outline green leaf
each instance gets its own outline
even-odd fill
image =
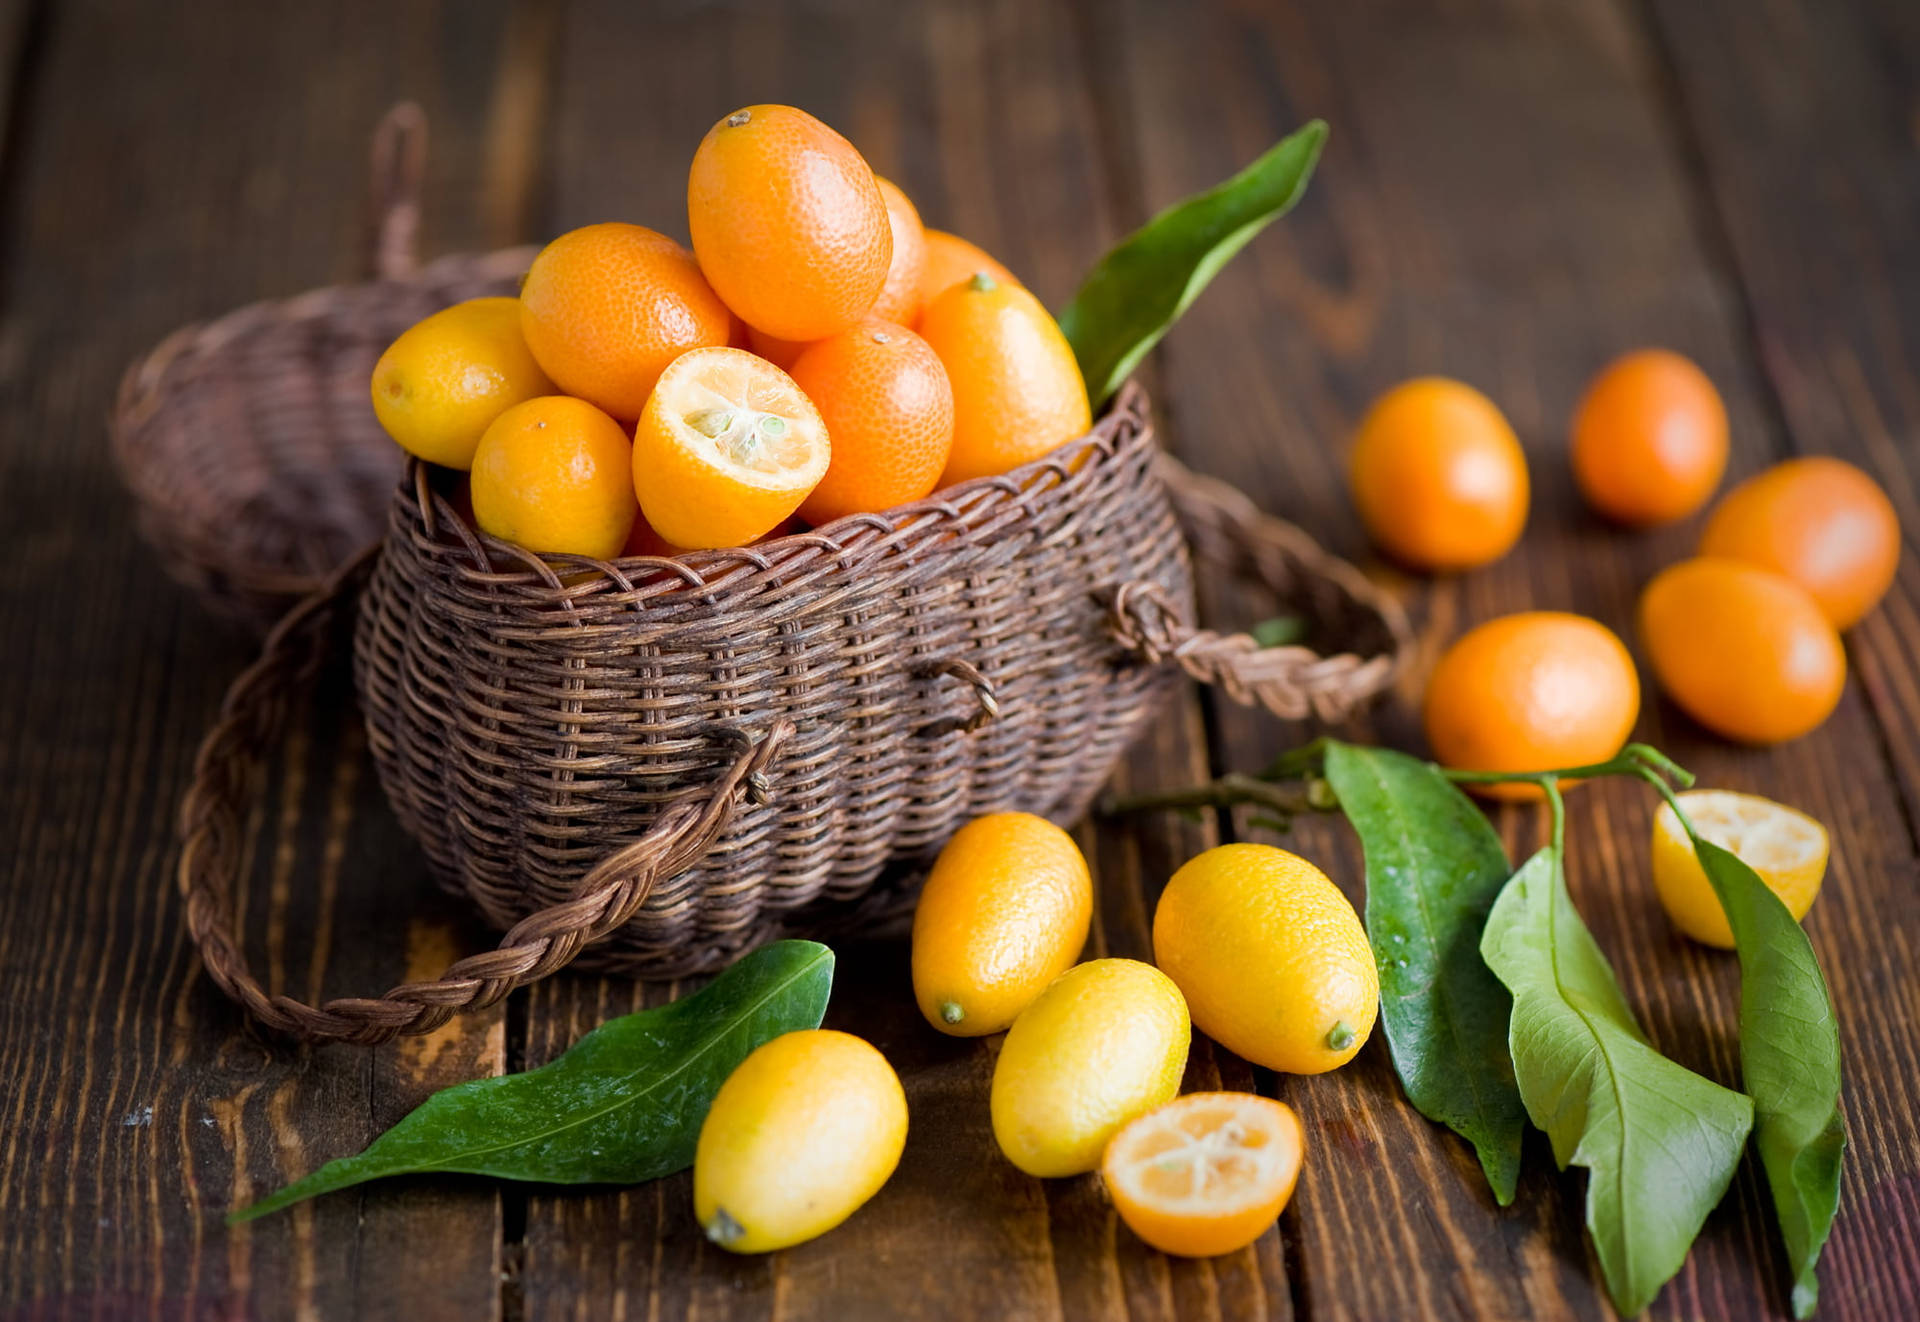
[[[806,941],[781,941],[745,956],[701,991],[665,1006],[614,1019],[589,1033],[558,1059],[536,1070],[460,1084],[437,1092],[357,1156],[343,1158],[229,1216],[229,1224],[255,1219],[309,1197],[379,1178],[407,1173],[456,1172],[552,1183],[640,1183],[691,1165],[700,1126],[721,1083],[754,1048],[785,1032],[818,1027],[828,1003],[834,960],[828,947]]]
[[[1753,1123],[1753,1104],[1746,1096],[1721,1087],[1659,1054],[1647,1041],[1620,992],[1611,968],[1573,906],[1562,877],[1559,849],[1549,845],[1516,872],[1496,901],[1482,941],[1482,957],[1515,997],[1509,1043],[1521,1094],[1534,1124],[1549,1134],[1558,1164],[1588,1168],[1586,1219],[1615,1308],[1627,1317],[1641,1312],[1679,1269],[1703,1221],[1725,1192]]]
[[[1511,1203],[1517,1182],[1526,1112],[1515,1082],[1508,1042],[1511,996],[1480,958],[1479,943],[1488,913],[1511,871],[1500,840],[1479,810],[1433,766],[1398,752],[1327,741],[1324,771],[1364,848],[1367,879],[1365,918],[1380,977],[1381,1013],[1393,1062],[1409,1099],[1421,1113],[1471,1141],[1499,1204]]]
[[[1755,1138],[1794,1275],[1792,1302],[1796,1318],[1811,1318],[1819,1298],[1816,1265],[1838,1209],[1841,1162],[1846,1140],[1839,1105],[1841,1073],[1837,1016],[1809,939],[1783,903],[1747,865],[1730,852],[1694,834],[1694,850],[1730,921],[1742,974],[1740,1032],[1742,1078],[1755,1107]]]
[[[1287,137],[1235,176],[1160,213],[1100,259],[1060,317],[1060,326],[1075,353],[1096,413],[1232,256],[1268,224],[1287,212],[1304,192],[1328,132],[1325,123],[1316,120]]]

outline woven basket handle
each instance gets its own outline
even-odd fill
[[[253,974],[237,942],[231,890],[241,867],[248,796],[268,751],[283,731],[292,694],[317,669],[333,624],[365,578],[373,558],[370,547],[286,615],[267,638],[261,656],[232,683],[217,722],[199,748],[194,777],[181,808],[182,851],[177,873],[190,932],[212,979],[264,1025],[310,1041],[341,1040],[370,1044],[437,1029],[457,1012],[490,1006],[513,990],[565,967],[584,946],[627,923],[656,883],[700,861],[718,838],[742,797],[765,801],[767,768],[795,729],[781,720],[755,740],[732,728],[720,730],[741,744],[741,752],[712,784],[671,801],[642,836],[605,857],[580,882],[573,897],[522,919],[492,951],[459,960],[434,980],[397,986],[375,999],[339,998],[315,1007],[268,991]]]
[[[389,281],[404,278],[417,268],[423,182],[428,141],[427,120],[422,107],[409,100],[390,107],[375,129],[370,154],[372,225],[370,263],[374,276]]]
[[[1412,647],[1412,631],[1401,605],[1349,563],[1328,553],[1304,531],[1259,509],[1240,492],[1222,482],[1193,473],[1167,454],[1156,457],[1156,473],[1166,485],[1197,562],[1262,583],[1283,599],[1297,603],[1367,649],[1324,656],[1305,646],[1264,646],[1246,633],[1223,634],[1187,623],[1157,583],[1136,579],[1113,593],[1111,625],[1120,643],[1154,663],[1173,661],[1195,679],[1216,686],[1239,703],[1260,705],[1286,719],[1342,720],[1388,687]]]

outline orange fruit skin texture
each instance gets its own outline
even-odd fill
[[[665,544],[692,550],[744,546],[771,532],[791,516],[824,475],[830,463],[830,436],[817,410],[787,374],[747,351],[722,346],[695,350],[676,360],[663,375],[634,429],[630,482],[644,516]],[[804,462],[776,473],[745,473],[720,454],[716,445],[675,419],[689,408],[710,404],[716,397],[707,382],[718,381],[738,396],[726,402],[779,416],[786,424],[785,444],[803,452]]]
[[[734,329],[729,312],[703,277],[690,252],[669,237],[637,225],[611,222],[578,228],[554,240],[535,258],[521,291],[522,328],[533,357],[560,388],[625,421],[637,418],[660,373],[679,355],[695,347],[728,344]]]
[[[899,325],[871,318],[808,347],[790,371],[795,381],[819,410],[832,440],[832,458],[825,477],[801,505],[799,516],[817,526],[850,514],[879,511],[931,494],[948,462],[954,431],[954,396],[941,360],[919,336]]]
[[[1055,824],[1032,814],[1009,812],[980,816],[957,832],[942,850],[916,904],[912,935],[912,980],[919,1009],[934,1028],[954,1036],[981,1036],[1005,1030],[1051,981],[1071,967],[1087,941],[1092,905],[1092,882],[1086,861],[1071,836]]]
[[[1376,1021],[1379,989],[1376,963],[1362,925],[1350,902],[1326,874],[1304,858],[1271,846],[1238,842],[1203,851],[1174,872],[1156,904],[1151,935],[1155,964],[1170,977],[1186,999],[1194,1025],[1243,1059],[1276,1071],[1306,1075],[1326,1072],[1344,1065],[1364,1046]],[[1328,1040],[1342,1023],[1351,1037],[1337,1047]]]
[[[924,230],[925,259],[919,300],[922,312],[939,294],[983,271],[1000,284],[1018,286],[1021,282],[1002,264],[971,242],[950,233],[930,228]]]
[[[433,463],[461,470],[469,468],[482,433],[502,411],[527,399],[554,393],[554,386],[527,349],[521,330],[519,303],[509,296],[471,299],[434,313],[402,333],[378,359],[371,378],[371,396],[377,418],[390,436],[408,452]]]
[[[1605,368],[1590,385],[1576,410],[1571,435],[1571,461],[1576,481],[1589,504],[1600,513],[1627,525],[1650,526],[1683,518],[1703,506],[1723,477],[1728,455],[1728,424],[1724,402],[1708,377],[1689,359],[1667,350],[1649,349],[1627,354]]]
[[[1071,348],[1047,310],[1026,289],[978,276],[950,288],[936,298],[922,316],[919,333],[939,357],[946,370],[954,395],[954,431],[951,455],[937,486],[944,487],[972,478],[1002,474],[1038,458],[1089,431],[1091,415],[1086,389]]]
[[[1662,571],[1644,588],[1638,607],[1638,628],[1659,686],[1695,720],[1726,737],[1750,744],[1768,744],[1796,738],[1819,726],[1836,707],[1844,687],[1847,664],[1839,635],[1813,598],[1794,581],[1740,561],[1702,557],[1681,562]]]
[[[886,201],[868,164],[847,140],[808,113],[787,105],[752,105],[714,124],[696,151],[688,180],[688,226],[701,269],[725,303],[750,325],[781,340],[810,341],[841,331],[872,309],[886,282],[892,258],[892,233]]]
[[[1894,580],[1900,555],[1900,529],[1893,505],[1873,478],[1856,467],[1836,458],[1818,456],[1789,460],[1746,480],[1727,494],[1712,513],[1703,534],[1698,554],[1735,558],[1786,576],[1810,593],[1837,630],[1849,628],[1873,609]]]
[[[638,417],[662,371],[687,350],[732,341],[734,320],[687,250],[657,230],[613,221],[568,231],[539,251],[520,291],[520,327],[537,362],[561,389],[627,421]]]
[[[1425,570],[1461,570],[1491,563],[1512,548],[1524,529],[1529,503],[1529,476],[1523,451],[1509,424],[1493,402],[1470,385],[1432,376],[1408,381],[1384,393],[1367,412],[1356,434],[1349,465],[1350,484],[1361,519],[1377,545],[1408,566]]]
[[[790,370],[811,342],[781,340],[749,326],[746,336],[746,347],[756,354],[784,370]]]
[[[639,509],[631,485],[631,448],[623,428],[603,411],[584,401],[566,396],[548,396],[526,401],[507,410],[487,429],[476,450],[471,476],[471,498],[476,522],[483,531],[536,552],[574,554],[609,560],[621,554]]]
[[[907,1101],[897,1074],[879,1050],[866,1041],[835,1029],[789,1031],[760,1045],[739,1064],[720,1087],[701,1126],[693,1162],[694,1213],[709,1239],[732,1252],[761,1254],[819,1237],[847,1220],[891,1178],[903,1151],[909,1124]]]
[[[871,315],[910,328],[917,320],[924,301],[921,287],[927,260],[927,246],[925,232],[917,209],[903,191],[888,179],[875,177],[887,209],[892,245],[892,254],[885,282],[871,310]]]
[[[875,177],[887,208],[893,248],[893,254],[885,283],[868,316],[909,328],[915,325],[925,302],[921,285],[927,261],[927,243],[918,212],[902,190],[887,179]],[[804,341],[783,340],[749,326],[745,346],[789,372],[810,343]]]
[[[1190,1049],[1191,1029],[1187,1006],[1173,980],[1152,965],[1131,959],[1101,958],[1073,967],[1052,981],[1012,1023],[995,1060],[989,1096],[989,1117],[997,1143],[1011,1162],[1025,1173],[1043,1178],[1060,1178],[1096,1170],[1113,1135],[1134,1118],[1168,1102],[1177,1095]]]
[[[1424,724],[1435,759],[1448,768],[1482,771],[1540,771],[1607,760],[1624,746],[1640,711],[1640,685],[1631,657],[1618,637],[1598,622],[1574,614],[1541,611],[1513,614],[1483,623],[1457,639],[1438,661],[1424,696]],[[1468,791],[1499,799],[1538,799],[1542,791],[1530,784],[1465,784]]]
[[[1305,1135],[1297,1113],[1283,1103],[1249,1094],[1203,1092],[1187,1094],[1132,1122],[1110,1141],[1102,1165],[1103,1181],[1121,1219],[1145,1242],[1160,1251],[1184,1257],[1211,1257],[1235,1252],[1253,1243],[1276,1221],[1293,1194],[1304,1157]],[[1114,1167],[1129,1156],[1131,1148],[1156,1126],[1179,1123],[1182,1117],[1221,1104],[1259,1118],[1261,1134],[1278,1150],[1277,1163],[1282,1176],[1260,1200],[1219,1212],[1199,1213],[1169,1208],[1131,1196]]]

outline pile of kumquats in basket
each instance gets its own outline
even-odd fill
[[[1623,1314],[1639,1313],[1677,1270],[1752,1138],[1778,1215],[1798,1314],[1814,1309],[1816,1261],[1836,1213],[1843,1146],[1838,1037],[1823,975],[1799,923],[1821,887],[1829,838],[1812,817],[1751,795],[1702,788],[1657,750],[1628,742],[1642,695],[1629,649],[1594,619],[1542,610],[1485,622],[1454,642],[1431,672],[1424,713],[1434,761],[1323,737],[1256,774],[1108,804],[1110,812],[1250,804],[1278,830],[1300,812],[1343,812],[1366,855],[1365,918],[1313,863],[1267,844],[1226,844],[1186,862],[1164,886],[1152,923],[1153,962],[1080,958],[1094,901],[1089,867],[1070,835],[1038,817],[1006,812],[975,819],[949,842],[926,881],[912,928],[912,993],[931,1031],[995,1040],[990,1127],[1006,1160],[1037,1177],[1099,1176],[1119,1218],[1150,1246],[1185,1256],[1235,1252],[1262,1235],[1290,1201],[1309,1140],[1291,1107],[1247,1092],[1179,1095],[1193,1025],[1250,1062],[1284,1075],[1317,1075],[1351,1061],[1379,1023],[1409,1102],[1472,1145],[1497,1204],[1514,1198],[1526,1125],[1547,1131],[1557,1162],[1589,1168],[1585,1218],[1604,1285]],[[794,525],[889,508],[968,477],[1005,472],[1072,438],[1213,272],[1304,188],[1326,129],[1314,123],[1214,190],[1170,208],[1107,256],[1057,323],[1005,268],[967,241],[924,227],[911,201],[833,131],[801,110],[768,104],[727,115],[697,147],[687,189],[692,251],[656,231],[617,221],[563,234],[535,258],[519,297],[474,300],[429,317],[394,342],[371,381],[378,417],[410,453],[471,475],[471,512],[481,529],[532,551],[602,558],[744,544]],[[822,1028],[834,961],[825,946],[789,940],[757,950],[691,997],[603,1025],[548,1067],[440,1092],[379,1141],[236,1214],[244,1218],[387,1173],[448,1170],[551,1182],[632,1183],[693,1167],[693,1213],[707,1238],[737,1253],[782,1249],[830,1231],[881,1189],[902,1155],[909,1110],[896,1072],[866,1041]],[[1889,500],[1868,476],[1837,459],[1786,462],[1730,490],[1706,517],[1697,555],[1657,574],[1641,595],[1638,637],[1661,689],[1706,727],[1744,743],[1791,740],[1825,720],[1844,686],[1843,631],[1872,609],[1893,578],[1901,538]],[[1650,884],[1681,932],[1736,954],[1742,975],[1740,1091],[1660,1054],[1641,1028],[1563,883],[1564,789],[1606,774],[1638,778],[1664,799],[1653,819]],[[1491,399],[1463,383],[1428,377],[1389,390],[1359,422],[1349,468],[1357,515],[1387,554],[1418,571],[1466,572],[1511,550],[1528,516],[1529,470],[1515,434]],[[1570,419],[1568,461],[1589,504],[1614,523],[1641,527],[1696,515],[1719,487],[1728,454],[1728,416],[1709,378],[1677,353],[1641,349],[1600,370]],[[1465,789],[1545,807],[1552,841],[1517,869]]]
[[[747,545],[802,519],[813,525],[911,502],[962,479],[1006,473],[1085,433],[1091,422],[1088,394],[1073,352],[1051,315],[1005,268],[967,241],[923,226],[914,204],[829,127],[795,107],[761,104],[728,115],[700,143],[689,175],[687,216],[693,251],[654,229],[620,221],[589,225],[558,237],[534,259],[518,297],[479,298],[442,310],[405,332],[377,363],[371,387],[376,414],[393,438],[416,457],[469,473],[471,512],[480,529],[532,551],[608,558]]]

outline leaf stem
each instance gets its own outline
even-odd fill
[[[1684,788],[1693,785],[1694,777],[1658,750],[1647,744],[1628,744],[1615,756],[1605,761],[1564,768],[1521,772],[1477,771],[1443,768],[1443,775],[1457,783],[1504,783],[1529,782],[1542,785],[1564,779],[1577,780],[1609,775],[1655,776],[1669,778]]]
[[[1226,808],[1246,804],[1263,807],[1287,819],[1307,812],[1331,810],[1333,804],[1317,799],[1311,791],[1291,791],[1260,777],[1231,772],[1216,780],[1176,789],[1149,791],[1105,798],[1098,807],[1103,816],[1118,816],[1157,810],[1215,807]]]
[[[1306,812],[1338,811],[1339,805],[1320,776],[1328,741],[1323,737],[1283,753],[1258,775],[1232,773],[1187,787],[1108,797],[1098,806],[1101,815],[1112,816],[1167,809],[1226,808],[1249,805],[1267,809],[1286,820]],[[1564,768],[1519,772],[1485,771],[1439,768],[1442,775],[1456,784],[1532,783],[1549,792],[1561,811],[1559,782],[1625,774],[1641,778],[1658,787],[1671,803],[1674,798],[1670,782],[1684,788],[1692,785],[1695,777],[1656,748],[1632,743],[1605,761]],[[1283,789],[1274,782],[1305,780],[1304,794]]]

